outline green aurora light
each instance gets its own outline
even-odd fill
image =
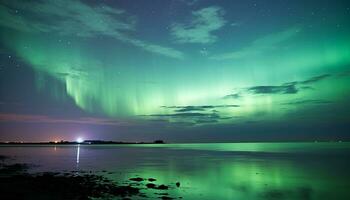
[[[347,20],[341,18],[337,21],[331,20],[325,23],[313,22],[313,27],[302,24],[274,28],[269,32],[261,34],[254,38],[247,36],[242,43],[228,31],[215,38],[218,42],[198,45],[208,47],[199,54],[196,44],[177,44],[166,39],[169,35],[159,35],[159,41],[150,39],[146,42],[146,38],[136,39],[135,32],[141,22],[130,21],[131,15],[124,11],[107,6],[101,11],[95,10],[92,6],[78,2],[66,13],[59,13],[54,9],[60,7],[62,3],[49,3],[33,4],[30,9],[26,4],[6,3],[1,8],[2,43],[17,56],[32,67],[37,73],[53,77],[65,86],[67,93],[79,108],[91,113],[101,113],[114,118],[155,119],[160,118],[175,122],[228,123],[259,119],[278,120],[282,118],[292,118],[292,113],[310,109],[315,105],[306,102],[312,102],[320,104],[330,102],[345,102],[349,96],[350,84],[348,69],[350,62],[350,27],[345,25]],[[25,15],[34,12],[43,17],[53,18],[50,23]],[[251,89],[257,86],[275,87],[273,91],[255,92]],[[291,92],[284,91],[283,86],[292,82],[300,82],[292,86],[297,91]],[[82,12],[89,8],[89,14],[83,17],[71,15],[70,11]],[[13,10],[16,6],[26,14],[22,16],[14,15]],[[188,110],[187,114],[181,114],[175,110],[180,107],[195,110]],[[306,82],[314,77],[325,75],[330,75],[316,81]],[[221,19],[224,26],[228,19],[222,20],[226,16],[217,14],[216,20]],[[43,78],[37,81],[40,87],[47,87]],[[73,29],[77,23],[85,33]],[[64,17],[72,16],[72,25]],[[112,21],[120,25],[111,26]],[[342,26],[337,28],[337,24]]]

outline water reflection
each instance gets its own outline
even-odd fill
[[[80,154],[80,144],[78,144],[77,147],[76,162],[76,168],[78,169],[79,168]]]
[[[155,178],[157,184],[175,184],[178,180],[182,187],[169,191],[170,195],[192,200],[233,199],[270,200],[274,199],[307,200],[350,199],[350,195],[348,191],[350,174],[350,162],[348,158],[350,148],[350,144],[331,147],[323,144],[294,144],[267,145],[255,144],[250,152],[244,151],[234,151],[236,145],[224,144],[211,144],[201,146],[197,145],[190,145],[190,150],[182,145],[178,148],[171,144],[168,149],[164,144],[164,148],[142,147],[119,146],[113,145],[100,146],[88,145],[57,146],[57,151],[47,151],[47,147],[26,147],[14,148],[6,147],[0,148],[0,155],[13,155],[24,162],[31,163],[39,163],[39,167],[33,169],[38,171],[57,170],[73,170],[118,172],[116,173],[105,173],[104,175],[119,182],[132,177]],[[154,190],[145,191],[149,197],[152,197]],[[283,147],[283,151],[275,152]],[[274,152],[270,151],[273,146]],[[81,158],[85,162],[80,162]]]
[[[205,155],[174,157],[161,165],[151,165],[155,163],[150,161],[129,170],[135,171],[137,175],[148,178],[149,177],[155,178],[161,183],[181,182],[181,187],[174,196],[182,196],[186,199],[199,199],[203,200],[222,199],[276,199],[305,200],[348,199],[350,195],[347,190],[349,174],[341,165],[349,167],[349,163],[343,162],[336,159],[322,160],[318,157],[300,158],[294,158],[288,156],[284,158],[272,156],[254,156],[256,155],[247,156],[223,155],[219,156],[206,153]]]

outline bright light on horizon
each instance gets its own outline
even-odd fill
[[[82,143],[83,142],[83,138],[79,137],[76,139],[77,144],[78,143]]]

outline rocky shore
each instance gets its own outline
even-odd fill
[[[27,164],[15,163],[17,164],[7,164],[6,161],[8,158],[4,156],[0,156],[0,199],[34,199],[38,200],[43,199],[61,200],[62,199],[82,200],[89,199],[121,199],[125,200],[132,199],[150,199],[146,194],[150,190],[155,190],[151,192],[160,199],[178,199],[183,197],[174,197],[169,195],[168,190],[174,190],[181,186],[179,182],[173,185],[156,184],[156,179],[149,177],[145,178],[141,177],[131,177],[128,181],[121,183],[113,181],[101,175],[97,175],[92,172],[86,172],[82,171],[76,172],[66,172],[62,173],[54,172],[28,173],[27,171],[31,166]]]

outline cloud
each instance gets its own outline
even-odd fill
[[[239,93],[236,93],[232,94],[224,96],[224,98],[229,99],[230,98],[237,99],[241,98],[241,94]]]
[[[136,30],[136,20],[134,16],[129,15],[123,10],[102,4],[94,6],[78,1],[69,1],[71,2],[49,0],[34,2],[26,2],[13,0],[4,2],[0,7],[0,26],[6,27],[24,32],[39,33],[53,33],[62,35],[84,37],[108,36],[118,40],[135,46],[149,52],[161,55],[180,59],[184,57],[183,53],[175,49],[154,44],[128,36]]]
[[[172,24],[171,31],[171,35],[175,38],[176,42],[183,43],[197,43],[206,44],[215,42],[217,40],[217,36],[213,35],[213,32],[218,30],[223,27],[226,23],[223,17],[224,13],[223,9],[219,7],[215,6],[205,8],[192,12],[192,19],[190,23],[186,24],[180,23],[176,23]]]
[[[212,59],[219,60],[240,59],[244,58],[261,54],[267,51],[275,50],[276,49],[280,46],[282,42],[286,41],[296,36],[300,31],[301,33],[301,28],[299,27],[293,27],[286,30],[272,34],[267,35],[254,41],[249,45],[239,50],[221,54],[210,57]]]
[[[318,82],[328,78],[332,76],[331,74],[324,74],[322,75],[318,75],[302,81],[287,82],[280,85],[264,85],[254,86],[246,88],[241,89],[241,91],[231,94],[229,94],[223,97],[225,99],[229,99],[231,98],[236,99],[241,98],[245,93],[262,95],[267,94],[295,94],[299,92],[301,90],[305,90],[314,89],[314,88],[310,86]]]
[[[248,91],[253,93],[256,94],[294,94],[298,92],[298,90],[293,83],[288,85],[276,86],[257,86],[251,87],[247,89]]]
[[[165,114],[154,114],[148,115],[146,116],[161,117],[215,117],[215,118],[219,115],[212,113],[207,113],[191,112],[179,112],[181,113]]]
[[[199,0],[179,0],[179,1],[184,3],[188,5],[189,6],[191,6],[197,3]]]
[[[105,118],[100,118],[86,117],[75,119],[69,119],[55,118],[45,115],[27,115],[23,114],[7,113],[0,113],[0,122],[13,122],[34,123],[44,123],[65,124],[82,124],[101,125],[118,126],[127,124],[123,121],[118,121]]]
[[[177,112],[179,113],[165,114],[157,114],[147,115],[147,117],[157,117],[157,120],[162,119],[166,119],[171,123],[181,123],[187,125],[197,125],[205,123],[216,123],[221,122],[218,120],[224,120],[227,118],[223,118],[216,112]]]
[[[176,109],[175,112],[183,112],[200,111],[205,111],[209,109],[222,108],[228,108],[241,107],[238,105],[205,105],[201,106],[161,106],[164,108],[172,109]]]
[[[310,90],[314,90],[314,88],[310,86],[301,86],[300,89],[304,90],[308,90],[306,89]]]
[[[238,22],[234,22],[230,24],[230,26],[235,27],[241,26],[243,24]]]
[[[213,123],[218,123],[219,121],[214,119],[204,120],[199,119],[199,120],[194,121],[198,124]]]
[[[141,48],[147,51],[158,54],[174,58],[178,59],[182,59],[184,58],[184,54],[181,52],[172,48],[168,47],[161,46],[153,44],[148,43],[140,40],[128,38],[123,38],[122,40],[126,41],[133,45]]]
[[[300,82],[300,84],[311,84],[322,80],[330,77],[332,75],[328,74],[322,74],[324,75],[316,76],[311,78]]]
[[[147,117],[156,118],[156,120],[165,120],[170,123],[174,124],[179,123],[183,123],[187,125],[197,125],[209,123],[220,123],[233,118],[226,116],[221,116],[220,112],[216,109],[230,108],[234,108],[241,107],[238,105],[203,105],[201,106],[162,106],[162,108],[169,109],[171,110],[171,113],[163,114],[159,114],[143,115],[143,117]]]
[[[188,106],[186,107],[185,107],[175,110],[175,112],[184,112],[199,111],[203,111],[206,109],[202,107]]]
[[[283,105],[295,105],[310,104],[329,104],[333,102],[331,101],[324,100],[314,99],[306,99],[302,100],[295,100],[283,103],[280,104]]]
[[[324,74],[316,76],[315,76],[305,80],[300,81],[288,82],[284,84],[286,85],[290,84],[297,85],[302,85],[301,87],[305,88],[306,89],[311,89],[309,85],[311,85],[318,82],[331,77],[333,75],[329,74]]]
[[[194,125],[204,123],[214,123],[214,121],[219,122],[220,118],[221,119],[220,115],[216,112],[176,112],[178,113],[164,114],[156,114],[146,115],[142,117],[148,117],[155,118],[157,121],[166,120],[166,122],[173,124],[177,124],[180,123],[184,125]]]

